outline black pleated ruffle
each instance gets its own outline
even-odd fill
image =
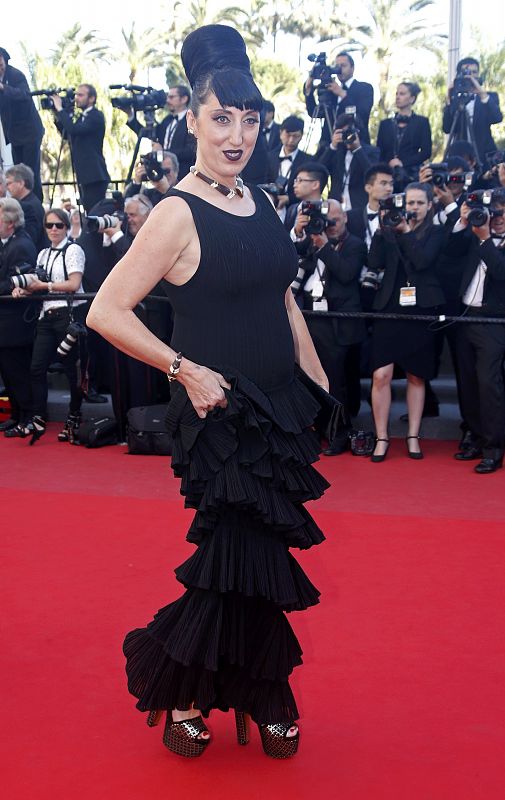
[[[176,569],[176,578],[188,588],[182,597],[159,611],[148,627],[129,632],[124,643],[129,691],[138,698],[139,710],[189,708],[192,704],[207,714],[212,708],[247,710],[258,723],[297,719],[298,711],[287,680],[293,668],[301,663],[301,648],[283,612],[302,610],[318,602],[319,593],[290,553],[287,547],[308,548],[325,538],[301,503],[320,497],[329,484],[310,465],[318,459],[319,441],[310,427],[319,407],[310,393],[295,377],[289,386],[264,393],[243,376],[231,376],[221,369],[232,385],[226,409],[215,409],[204,421],[197,416],[183,388],[177,385],[169,407],[167,425],[173,436],[172,468],[180,479],[186,505],[197,510],[187,538],[198,546],[192,556]]]

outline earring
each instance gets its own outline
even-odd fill
[[[190,127],[188,127],[188,132],[193,135],[194,135],[194,129]]]

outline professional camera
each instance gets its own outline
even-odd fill
[[[152,182],[159,182],[166,173],[161,164],[163,160],[163,151],[154,151],[152,152],[140,157],[140,160],[145,169],[145,173],[143,177],[144,181],[146,179]]]
[[[503,209],[498,209],[494,207],[495,203],[505,204],[505,188],[493,189],[479,190],[472,192],[467,195],[466,202],[471,209],[468,215],[468,223],[474,227],[483,227],[491,218],[498,217],[502,217],[504,213]]]
[[[36,266],[24,263],[17,267],[17,274],[11,277],[11,284],[12,288],[17,288],[26,289],[36,280],[46,283],[49,282],[49,277],[44,267],[38,265]]]
[[[123,221],[124,217],[124,198],[121,192],[117,191],[112,191],[110,197],[106,198],[107,204],[106,206],[109,211],[111,200],[113,205],[112,213],[100,216],[94,215],[85,217],[86,229],[88,233],[96,232],[100,233],[104,230],[110,227],[114,227],[118,219]]]
[[[335,224],[335,220],[328,217],[329,211],[329,202],[321,200],[319,201],[302,201],[300,210],[301,214],[311,217],[304,229],[306,235],[319,235],[328,227]]]
[[[448,166],[446,162],[442,162],[440,163],[432,163],[428,165],[432,172],[431,183],[435,186],[440,188],[446,185],[449,181]]]
[[[371,289],[377,291],[380,287],[384,273],[378,273],[368,268],[362,275],[360,283],[363,288]]]
[[[52,96],[56,94],[61,96],[62,102],[62,109],[69,113],[73,113],[75,105],[75,90],[72,88],[54,88],[34,91],[30,93],[32,97],[37,96],[41,96],[40,105],[42,110],[55,110],[54,104]]]
[[[288,178],[282,176],[278,176],[275,181],[270,183],[264,184],[259,184],[258,187],[269,194],[274,198],[287,193]]]
[[[505,163],[505,150],[498,150],[490,152],[485,155],[486,162],[490,168],[496,167],[501,164]]]
[[[140,112],[151,111],[165,107],[167,102],[167,93],[163,90],[154,90],[151,86],[146,87],[142,86],[121,84],[123,85],[110,85],[108,89],[123,89],[131,93],[130,95],[116,97],[111,99],[112,106],[128,113],[132,108],[134,112],[142,111]]]
[[[453,87],[454,97],[457,100],[465,103],[469,101],[474,93],[474,86],[471,77],[472,72],[469,68],[464,68],[459,72],[458,72],[455,78]]]
[[[353,125],[349,125],[342,133],[342,142],[347,145],[354,143],[359,135],[359,130]]]
[[[80,335],[85,336],[87,333],[86,328],[83,324],[73,321],[69,325],[65,334],[65,336],[58,346],[57,351],[58,355],[64,357],[68,355],[77,341]]]
[[[315,64],[308,75],[312,78],[314,87],[317,89],[319,103],[323,105],[331,103],[333,95],[328,89],[328,85],[335,82],[335,79],[340,77],[341,71],[341,66],[328,66],[326,62],[326,53],[322,52],[318,54],[310,54],[307,59]]]
[[[404,220],[416,219],[417,215],[416,211],[410,212],[406,212],[406,195],[403,193],[398,193],[379,201],[379,209],[386,212],[381,219],[381,226],[389,228],[395,228]]]

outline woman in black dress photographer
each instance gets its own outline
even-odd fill
[[[381,211],[381,226],[373,238],[369,255],[369,269],[383,274],[382,281],[373,302],[373,310],[404,315],[432,314],[445,300],[435,273],[445,236],[443,227],[432,224],[432,193],[429,184],[411,183],[406,187],[405,204],[408,219],[404,216],[397,226],[387,226],[387,212]],[[425,381],[434,378],[436,370],[435,343],[434,334],[428,322],[404,320],[375,320],[373,326],[371,356],[371,368],[373,373],[372,404],[377,440],[372,462],[384,461],[389,447],[388,426],[391,401],[391,384],[395,363],[405,371],[407,380],[408,433],[406,443],[409,456],[415,460],[423,457],[419,444],[419,434],[425,395]]]
[[[396,92],[396,106],[398,110],[394,117],[380,121],[377,142],[377,146],[380,150],[380,160],[389,164],[394,170],[395,192],[403,191],[405,185],[418,179],[419,169],[422,163],[431,158],[432,146],[431,128],[428,118],[417,114],[412,109],[421,90],[416,83],[404,81],[398,85]]]
[[[214,708],[235,710],[239,743],[247,744],[250,717],[258,724],[265,754],[280,759],[296,754],[298,743],[297,710],[287,677],[301,660],[301,649],[283,611],[304,609],[318,602],[318,593],[288,551],[289,547],[307,548],[324,540],[302,503],[320,496],[328,484],[310,465],[318,457],[319,441],[311,426],[320,406],[299,378],[296,363],[319,385],[327,389],[327,381],[290,287],[299,267],[296,250],[267,196],[255,186],[245,187],[239,177],[253,151],[258,134],[263,100],[252,78],[242,36],[229,26],[207,25],[189,34],[180,54],[194,94],[185,120],[197,141],[196,165],[155,208],[127,253],[104,282],[90,310],[87,323],[125,352],[167,373],[172,389],[167,421],[173,437],[172,464],[188,506],[197,510],[187,538],[198,548],[175,572],[187,591],[159,612],[147,627],[129,632],[124,643],[129,688],[140,711],[148,711],[148,725],[155,725],[166,711],[164,742],[170,750],[184,756],[201,756],[211,738],[202,718]],[[170,348],[150,333],[132,311],[160,280],[174,309],[174,329]]]

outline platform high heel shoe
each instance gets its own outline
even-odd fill
[[[297,753],[300,735],[298,730],[294,736],[288,736],[289,731],[294,727],[299,727],[294,723],[283,723],[263,724],[258,726],[262,744],[265,754],[273,758],[280,759],[285,759],[293,756]],[[241,745],[247,745],[250,739],[250,724],[251,720],[250,716],[244,712],[235,711],[235,717],[238,743]]]
[[[43,436],[46,430],[46,422],[41,416],[35,415],[27,426],[30,428],[31,438],[29,443],[31,447],[38,439],[39,439]]]
[[[67,418],[63,430],[58,433],[58,441],[74,443],[77,437],[76,436],[78,430],[81,423],[81,415],[80,411],[75,413],[70,413]]]
[[[178,755],[185,757],[197,757],[202,755],[211,740],[210,737],[206,738],[201,738],[202,733],[208,733],[208,729],[200,715],[190,719],[174,722],[171,711],[166,711],[166,720],[163,737],[163,742],[167,748]],[[162,710],[150,711],[147,718],[147,726],[152,727],[157,726],[165,712]]]

